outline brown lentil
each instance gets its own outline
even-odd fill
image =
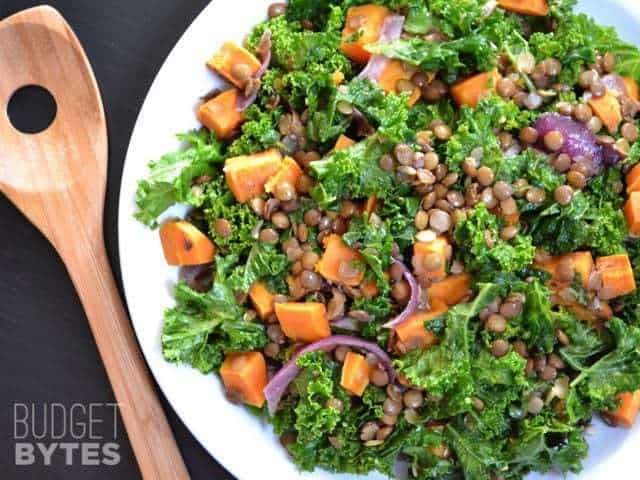
[[[338,346],[334,351],[334,356],[336,360],[340,363],[343,363],[345,358],[347,354],[351,351],[349,347],[345,346]]]
[[[382,428],[377,432],[375,439],[379,441],[383,441],[387,439],[391,434],[393,431],[393,427],[391,426],[387,426]]]
[[[523,358],[528,358],[528,350],[526,345],[523,341],[519,340],[513,343],[513,350],[519,355]]]
[[[531,203],[537,204],[542,203],[545,199],[546,195],[545,191],[537,187],[532,187],[527,190],[526,197],[527,201]]]
[[[490,331],[496,333],[502,333],[506,330],[507,322],[505,318],[501,315],[495,313],[490,315],[485,324],[485,328]]]
[[[446,198],[450,205],[454,208],[459,208],[463,206],[465,202],[465,200],[463,194],[458,191],[451,191],[447,193],[447,197]]]
[[[312,271],[306,270],[301,273],[300,278],[300,282],[303,287],[309,290],[314,291],[319,290],[322,285],[322,281],[319,275]]]
[[[340,399],[336,398],[331,398],[326,401],[325,405],[327,408],[331,408],[339,412],[342,412],[344,407],[343,403]]]
[[[633,143],[637,141],[639,136],[638,129],[633,123],[627,122],[622,125],[621,130],[622,135],[629,143]]]
[[[275,196],[278,200],[283,201],[288,201],[292,200],[296,197],[296,193],[295,188],[288,180],[283,180],[278,182],[275,188]]]
[[[434,129],[434,135],[435,135],[437,139],[444,141],[449,139],[450,138],[452,134],[452,130],[449,126],[445,124],[440,124],[442,125],[437,125]]]
[[[557,376],[557,370],[553,366],[547,365],[542,370],[539,374],[540,378],[543,380],[547,381],[554,380]]]
[[[599,77],[598,73],[594,70],[586,70],[580,74],[579,79],[579,84],[583,89],[587,89],[591,87],[591,85],[597,81]]]
[[[379,425],[375,422],[370,421],[370,422],[365,423],[361,429],[360,434],[360,439],[364,442],[368,441],[373,440],[380,429]]]
[[[389,171],[393,170],[394,166],[394,160],[392,156],[388,154],[385,154],[380,157],[379,164],[380,168],[384,171]]]
[[[254,197],[250,202],[250,206],[253,211],[256,215],[262,216],[265,208],[265,202],[262,198],[258,197]]]
[[[493,192],[492,188],[486,187],[480,194],[479,201],[485,204],[488,209],[492,209],[496,207],[498,203]]]
[[[570,344],[570,340],[569,338],[563,330],[557,328],[556,333],[556,337],[560,343],[564,346],[565,346]]]
[[[509,345],[506,341],[501,339],[497,339],[492,342],[491,347],[491,353],[495,358],[500,358],[507,354],[509,350]]]
[[[410,294],[410,289],[409,284],[404,280],[395,283],[392,288],[392,296],[397,302],[401,304],[405,304],[409,300]]]
[[[287,340],[279,324],[272,324],[267,327],[267,335],[270,340],[278,344],[282,344]]]
[[[421,392],[417,390],[408,390],[403,397],[403,402],[406,408],[413,409],[415,410],[421,407],[424,403],[424,398]]]
[[[397,416],[386,415],[382,415],[381,421],[384,425],[391,426],[395,425],[397,422]]]
[[[576,120],[583,123],[587,123],[593,116],[592,108],[588,105],[582,103],[575,106],[573,110],[573,115]]]
[[[475,158],[471,157],[467,157],[464,161],[462,165],[462,168],[465,174],[473,178],[477,177],[477,161]]]
[[[288,216],[282,212],[276,212],[271,216],[271,221],[276,229],[283,230],[290,228],[290,222]]]
[[[562,133],[558,131],[554,130],[547,133],[544,137],[544,143],[547,148],[552,151],[557,151],[563,147],[564,143],[564,137]]]
[[[494,173],[489,167],[483,166],[478,169],[477,178],[478,182],[483,186],[489,186],[493,183],[494,179]]]
[[[553,367],[557,370],[561,370],[565,368],[565,363],[560,356],[555,353],[551,353],[548,357],[548,364]]]
[[[540,396],[535,394],[530,396],[528,401],[527,408],[528,413],[532,415],[537,415],[541,412],[544,407],[544,402]]]
[[[228,220],[221,218],[216,219],[214,227],[217,234],[224,238],[228,237],[232,232],[232,225]]]
[[[402,400],[402,389],[398,386],[394,384],[389,384],[386,389],[386,393],[389,398],[397,402],[401,402]]]
[[[605,85],[599,80],[597,80],[590,86],[590,90],[592,94],[596,97],[601,97],[606,94],[607,89]]]
[[[519,231],[518,227],[511,225],[502,228],[500,234],[501,239],[505,241],[509,241],[516,237],[519,232]]]
[[[597,116],[593,116],[587,123],[587,125],[592,132],[596,133],[600,132],[603,126],[603,124],[601,120]]]
[[[268,8],[268,14],[269,18],[274,18],[282,15],[286,12],[287,8],[287,4],[283,2],[272,3]]]
[[[277,343],[273,342],[269,342],[264,348],[264,354],[269,358],[276,359],[280,352],[280,347]]]
[[[383,404],[383,410],[384,414],[391,416],[396,416],[400,414],[402,410],[402,406],[400,402],[390,398],[386,398]]]
[[[553,161],[553,166],[558,172],[563,173],[569,170],[571,166],[571,158],[568,154],[560,153]]]
[[[561,205],[568,205],[572,200],[574,192],[570,185],[562,185],[555,190],[554,195],[554,199]]]
[[[580,189],[584,188],[587,182],[585,176],[581,173],[577,171],[573,170],[573,171],[568,172],[567,177],[568,184],[572,187],[576,189]]]
[[[517,89],[516,84],[511,79],[507,77],[503,77],[498,81],[497,86],[497,91],[500,96],[506,99],[510,98],[516,93]]]
[[[276,244],[279,239],[279,235],[274,229],[268,228],[261,230],[259,235],[259,239],[262,243],[271,244]]]
[[[506,200],[510,198],[513,194],[513,188],[507,183],[503,181],[497,181],[493,187],[493,192],[496,198],[500,201]]]
[[[520,140],[528,144],[533,144],[538,141],[539,135],[536,129],[532,127],[525,127],[520,131],[519,136]]]
[[[371,381],[375,386],[380,387],[385,387],[389,382],[389,377],[385,369],[377,366],[372,369],[370,377]]]
[[[513,215],[517,213],[518,213],[518,208],[516,202],[513,198],[508,198],[500,202],[500,206],[501,210],[504,215]]]
[[[405,144],[397,144],[394,149],[394,154],[396,158],[401,165],[410,165],[413,163],[414,155],[414,151],[409,145]]]
[[[442,233],[446,232],[450,229],[452,224],[450,214],[442,210],[438,209],[432,209],[430,215],[429,220],[429,224],[431,228],[437,232]]]

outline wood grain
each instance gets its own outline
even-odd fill
[[[62,258],[80,297],[117,400],[138,463],[144,479],[188,479],[189,476],[159,402],[114,281],[104,246],[103,231],[103,214],[108,153],[106,123],[99,91],[90,65],[76,36],[57,11],[49,7],[38,7],[16,14],[0,23],[0,164],[0,189],[50,241]],[[56,100],[58,109],[56,118],[48,130],[27,136],[14,129],[7,116],[8,101],[15,91],[26,85],[39,85],[50,91]]]

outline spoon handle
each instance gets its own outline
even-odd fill
[[[82,303],[116,398],[132,446],[144,479],[189,479],[189,476],[155,391],[154,386],[145,364],[114,280],[104,245],[101,241],[94,245],[78,237],[75,248],[64,250],[62,256]]]

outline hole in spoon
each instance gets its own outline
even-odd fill
[[[7,110],[8,116],[13,126],[19,131],[26,134],[34,134],[39,133],[47,129],[53,122],[57,113],[57,105],[55,100],[51,93],[46,89],[40,86],[30,85],[18,89],[10,98]]]

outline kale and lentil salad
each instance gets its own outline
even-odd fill
[[[182,267],[174,306],[166,311],[161,347],[168,361],[189,363],[203,373],[220,372],[229,400],[245,404],[268,420],[299,469],[362,473],[377,471],[401,479],[519,479],[532,471],[579,472],[587,451],[585,431],[596,413],[613,425],[631,427],[640,406],[640,294],[636,289],[640,265],[640,147],[638,140],[640,52],[591,18],[575,12],[574,0],[292,0],[269,6],[268,20],[252,29],[243,46],[226,42],[208,64],[232,86],[206,95],[197,114],[204,128],[181,135],[185,148],[150,164],[150,176],[139,184],[137,219],[155,228],[166,209],[178,203],[192,207],[186,219],[165,221],[159,229],[167,262]]]

